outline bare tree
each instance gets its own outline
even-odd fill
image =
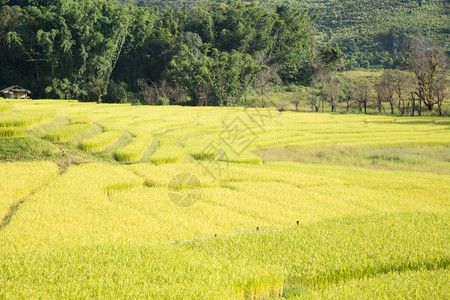
[[[436,89],[432,87],[440,85],[437,82],[444,70],[445,66],[446,58],[443,50],[437,47],[427,47],[423,44],[423,48],[416,50],[413,54],[411,68],[415,75],[417,82],[416,95],[419,101],[419,115],[421,115],[421,104],[423,103],[431,113],[438,100],[435,93]]]
[[[295,108],[295,109],[298,113],[299,109],[298,108],[300,101],[299,99],[294,99],[296,100],[292,100],[291,103],[294,104]]]
[[[400,114],[404,116],[406,108],[405,105],[405,100],[407,87],[411,84],[411,79],[406,72],[403,72],[397,69],[392,71],[392,81],[397,98],[398,104],[397,106]]]
[[[309,93],[308,98],[311,105],[311,110],[317,112],[319,111],[321,99],[320,95],[320,91],[313,86],[312,87]]]
[[[210,97],[210,87],[208,84],[204,83],[199,85],[198,85],[195,92],[196,92],[197,98],[197,105],[200,106],[207,106],[208,104],[208,100]]]
[[[433,85],[432,88],[434,91],[435,96],[436,94],[436,101],[438,108],[439,116],[443,116],[442,108],[442,104],[444,100],[448,97],[447,87],[448,85],[449,87],[450,83],[446,78],[446,76],[441,74],[437,79]]]
[[[158,84],[154,84],[155,88],[158,92],[158,95],[165,98],[169,99],[171,103],[175,103],[180,102],[186,97],[186,93],[184,89],[177,83],[173,85],[169,84],[166,80],[162,79]]]
[[[284,101],[280,101],[277,106],[277,110],[281,112],[285,111],[287,108],[289,104],[288,103]]]
[[[156,83],[152,81],[146,79],[141,78],[137,80],[137,82],[139,88],[139,92],[144,98],[145,103],[151,105],[155,105],[160,97],[169,99],[170,103],[175,103],[180,102],[186,98],[186,92],[180,85],[176,83],[173,85],[169,84],[165,79],[161,81]],[[147,84],[150,81],[151,85]]]
[[[382,75],[381,79],[386,90],[385,97],[385,101],[389,103],[391,110],[391,114],[394,114],[395,103],[394,100],[395,87],[394,82],[394,75],[392,70],[385,70]]]
[[[407,107],[408,115],[413,116],[415,115],[416,105],[416,99],[417,101],[416,94],[416,90],[415,85],[412,85],[412,84],[408,86],[407,91],[407,92],[409,96],[408,103]]]
[[[145,103],[149,104],[150,105],[155,105],[158,96],[157,92],[154,87],[148,84],[148,80],[143,78],[139,78],[138,80],[137,78],[137,84],[139,88],[139,94],[143,96]]]
[[[378,113],[381,113],[382,110],[384,110],[382,103],[386,97],[385,95],[386,93],[386,89],[383,81],[378,81],[380,82],[375,83],[374,88],[376,93],[377,99],[377,103]]]
[[[341,79],[340,85],[339,100],[341,102],[345,102],[346,104],[346,109],[347,113],[349,111],[350,103],[353,97],[354,97],[355,89],[355,84],[352,79],[346,76],[342,76]]]
[[[331,111],[334,112],[336,112],[336,108],[338,100],[339,94],[339,85],[336,79],[334,78],[330,78],[327,82],[326,84],[328,93],[328,101],[331,107]]]
[[[254,80],[254,87],[259,91],[261,98],[262,103],[262,107],[266,107],[265,97],[265,91],[269,88],[271,83],[281,83],[281,80],[278,74],[281,71],[282,67],[280,64],[270,64],[270,55],[265,54],[261,54],[256,57],[255,62],[262,68],[257,74]]]
[[[374,86],[377,96],[377,104],[379,114],[383,109],[382,102],[389,102],[391,110],[391,114],[394,114],[394,109],[395,105],[394,100],[395,87],[394,82],[394,76],[392,70],[385,70],[382,75],[380,79]]]
[[[365,114],[367,113],[367,107],[369,100],[369,92],[370,88],[369,84],[366,79],[361,81],[357,82],[356,86],[357,88],[355,95],[355,100],[361,113],[363,109]]]

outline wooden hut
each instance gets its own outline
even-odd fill
[[[15,85],[16,86],[11,86],[4,89],[0,91],[0,93],[2,93],[4,98],[15,99],[25,99],[29,98],[29,94],[32,92],[19,86]]]

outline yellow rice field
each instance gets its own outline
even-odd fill
[[[94,298],[115,299],[142,298],[167,299],[258,299],[289,298],[316,299],[395,298],[446,299],[450,293],[450,222],[450,120],[431,116],[416,118],[348,114],[279,112],[274,109],[112,105],[49,100],[0,100],[0,128],[14,128],[21,136],[0,135],[0,199],[0,299]]]

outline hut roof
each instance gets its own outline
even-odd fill
[[[32,92],[28,90],[17,85],[15,85],[6,88],[0,91],[0,93],[6,93],[19,92],[23,92],[30,93]]]

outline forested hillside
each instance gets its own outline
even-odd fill
[[[435,42],[448,52],[450,51],[450,3],[446,0],[342,0],[338,1],[320,0],[296,0],[300,6],[308,8],[311,14],[317,15],[315,21],[318,31],[318,44],[331,44],[338,43],[343,52],[347,54],[348,59],[353,60],[355,64],[364,67],[382,67],[389,68],[402,62],[403,57],[401,55],[403,41],[407,35],[413,35],[419,38]]]
[[[5,86],[17,84],[25,86],[33,91],[33,98],[81,99],[87,101],[102,101],[145,102],[149,104],[186,99],[197,105],[232,105],[241,99],[250,85],[256,82],[262,91],[273,81],[298,82],[309,78],[313,50],[311,18],[302,10],[283,5],[268,9],[256,4],[231,2],[227,5],[211,2],[176,11],[169,8],[139,7],[131,3],[122,5],[115,1],[101,0],[79,1],[4,1],[0,9],[0,85]]]
[[[427,52],[415,57],[417,66],[437,65],[440,73],[446,59],[439,47],[434,47],[433,42],[448,52],[450,40],[448,27],[449,7],[444,0],[416,1],[329,1],[290,1],[247,2],[234,0],[225,2],[180,0],[166,1],[141,0],[137,1],[89,0],[81,1],[43,0],[1,0],[0,8],[0,87],[19,85],[31,90],[33,98],[77,99],[84,101],[166,104],[212,105],[225,106],[246,105],[248,91],[260,95],[262,106],[266,106],[263,95],[274,85],[311,85],[322,91],[320,97],[324,101],[330,90],[339,91],[331,73],[358,67],[371,68],[414,67],[412,52],[419,50]],[[425,93],[415,91],[418,98],[425,99]],[[416,68],[416,76],[420,81],[418,70],[426,68]],[[436,79],[436,71],[429,75]],[[336,97],[332,96],[330,101],[334,104]],[[428,98],[437,98],[432,92]],[[333,86],[323,85],[326,81]]]
[[[314,23],[317,29],[316,38],[319,47],[338,44],[347,57],[349,67],[378,68],[390,68],[402,63],[404,58],[401,54],[403,42],[406,36],[411,35],[434,42],[444,49],[448,54],[450,50],[450,2],[445,0],[334,0],[270,0],[266,1],[259,1],[262,5],[270,6],[289,3],[289,4],[302,9],[308,9],[311,16],[315,16]],[[178,7],[187,7],[196,2],[192,0],[137,0],[138,5],[154,5]]]

